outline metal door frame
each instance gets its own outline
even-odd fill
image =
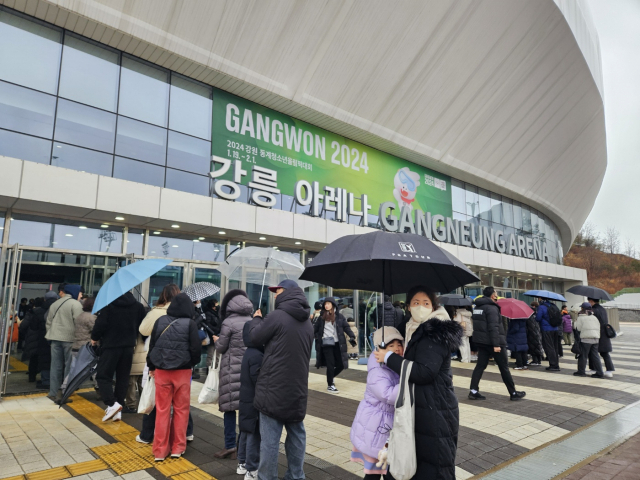
[[[10,363],[9,359],[11,351],[13,334],[15,325],[11,318],[12,317],[11,304],[18,306],[19,282],[21,269],[22,255],[22,250],[18,244],[16,244],[6,249],[6,261],[3,262],[5,267],[3,278],[2,299],[1,303],[0,328],[1,355],[0,360],[0,401],[6,392]],[[9,334],[8,327],[11,320],[11,330]]]

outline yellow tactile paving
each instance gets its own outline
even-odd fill
[[[93,452],[102,457],[111,454],[124,451],[129,449],[126,444],[120,443],[114,443],[116,444],[111,444],[98,447],[92,449]]]
[[[20,476],[15,476],[6,478],[3,480],[25,480],[25,476],[23,475],[18,475]]]
[[[71,465],[69,465],[66,467],[73,477],[96,472],[107,469],[108,465],[104,461],[100,459],[96,459],[91,461],[83,462]]]
[[[157,463],[155,466],[156,469],[166,476],[171,476],[188,472],[196,470],[198,467],[184,458],[177,459],[166,459],[165,461]]]
[[[135,441],[135,439],[139,432],[138,431],[134,429],[135,430],[128,433],[120,433],[112,436],[119,442],[124,442]]]
[[[28,365],[20,361],[16,358],[12,356],[10,356],[9,363],[9,370],[15,372],[21,372],[28,371]]]
[[[25,475],[27,480],[60,480],[65,479],[71,477],[70,472],[64,467],[58,467],[42,471],[31,473]]]
[[[172,476],[172,480],[216,480],[215,478],[205,472],[201,470],[192,471]]]
[[[153,467],[154,465],[140,458],[133,458],[135,459],[128,460],[110,465],[111,469],[115,471],[118,475],[122,475],[133,472],[148,469]]]

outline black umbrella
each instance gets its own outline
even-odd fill
[[[438,299],[439,304],[444,306],[461,307],[465,307],[473,305],[473,301],[470,297],[458,294],[444,294],[446,295],[441,295]]]
[[[67,386],[63,394],[60,402],[60,406],[86,381],[88,380],[91,375],[95,373],[99,357],[97,353],[97,347],[93,347],[90,342],[89,342],[79,350],[75,363],[68,376]]]
[[[480,280],[462,262],[424,237],[413,234],[390,233],[378,231],[367,234],[347,236],[337,239],[320,252],[299,278],[339,288],[367,290],[388,294],[405,293],[414,286],[421,285],[439,292],[448,292],[462,286]]]
[[[592,286],[578,285],[568,289],[567,292],[577,295],[585,296],[589,298],[595,299],[612,301],[613,299],[609,293],[602,289]]]
[[[378,231],[366,234],[345,236],[334,241],[316,256],[299,278],[323,284],[334,288],[366,290],[387,294],[405,293],[414,286],[420,285],[438,292],[448,292],[462,286],[480,280],[462,262],[423,236]]]

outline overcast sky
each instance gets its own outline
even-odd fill
[[[630,238],[636,243],[636,249],[640,248],[640,63],[640,0],[588,0],[599,35],[603,68],[605,99],[605,114],[608,156],[608,166],[603,185],[588,220],[598,225],[599,229],[603,232],[608,225],[617,227],[623,238]]]

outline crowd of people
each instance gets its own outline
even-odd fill
[[[21,302],[22,319],[18,322],[24,358],[29,362],[29,379],[48,389],[50,398],[60,404],[67,377],[78,352],[87,342],[100,350],[95,387],[106,407],[103,422],[119,421],[124,413],[136,413],[139,397],[147,378],[152,378],[156,387],[155,408],[143,416],[143,427],[136,440],[141,443],[152,443],[155,461],[180,457],[194,438],[190,409],[191,385],[204,348],[209,367],[219,358],[218,406],[224,418],[224,448],[212,456],[237,460],[237,473],[248,479],[278,479],[279,444],[283,429],[287,431],[285,445],[288,467],[286,479],[304,478],[303,464],[306,447],[305,419],[308,394],[309,365],[314,341],[317,367],[326,369],[327,391],[337,395],[336,377],[349,366],[349,348],[355,348],[360,338],[350,305],[341,310],[335,298],[324,298],[311,309],[303,290],[294,281],[286,280],[272,290],[275,309],[263,318],[242,289],[229,290],[220,304],[214,299],[204,305],[191,299],[174,284],[166,285],[153,309],[146,309],[129,291],[93,315],[94,298],[83,298],[80,286],[63,284],[42,298]],[[380,321],[373,325],[370,341],[373,350],[367,362],[367,385],[351,428],[352,460],[363,465],[365,479],[393,479],[385,461],[404,359],[414,362],[409,379],[414,386],[416,478],[454,479],[459,420],[458,401],[453,389],[451,363],[455,358],[463,362],[475,362],[468,399],[486,400],[480,392],[480,379],[491,360],[497,365],[511,400],[521,400],[527,393],[518,390],[510,372],[509,355],[515,360],[515,370],[526,370],[548,360],[548,371],[558,371],[565,343],[577,357],[577,376],[591,375],[598,378],[614,376],[607,312],[594,298],[570,310],[543,299],[532,303],[534,313],[528,318],[508,319],[502,315],[495,288],[487,286],[471,307],[442,307],[435,293],[419,285],[408,292],[405,304],[392,303],[388,296],[380,306]]]

